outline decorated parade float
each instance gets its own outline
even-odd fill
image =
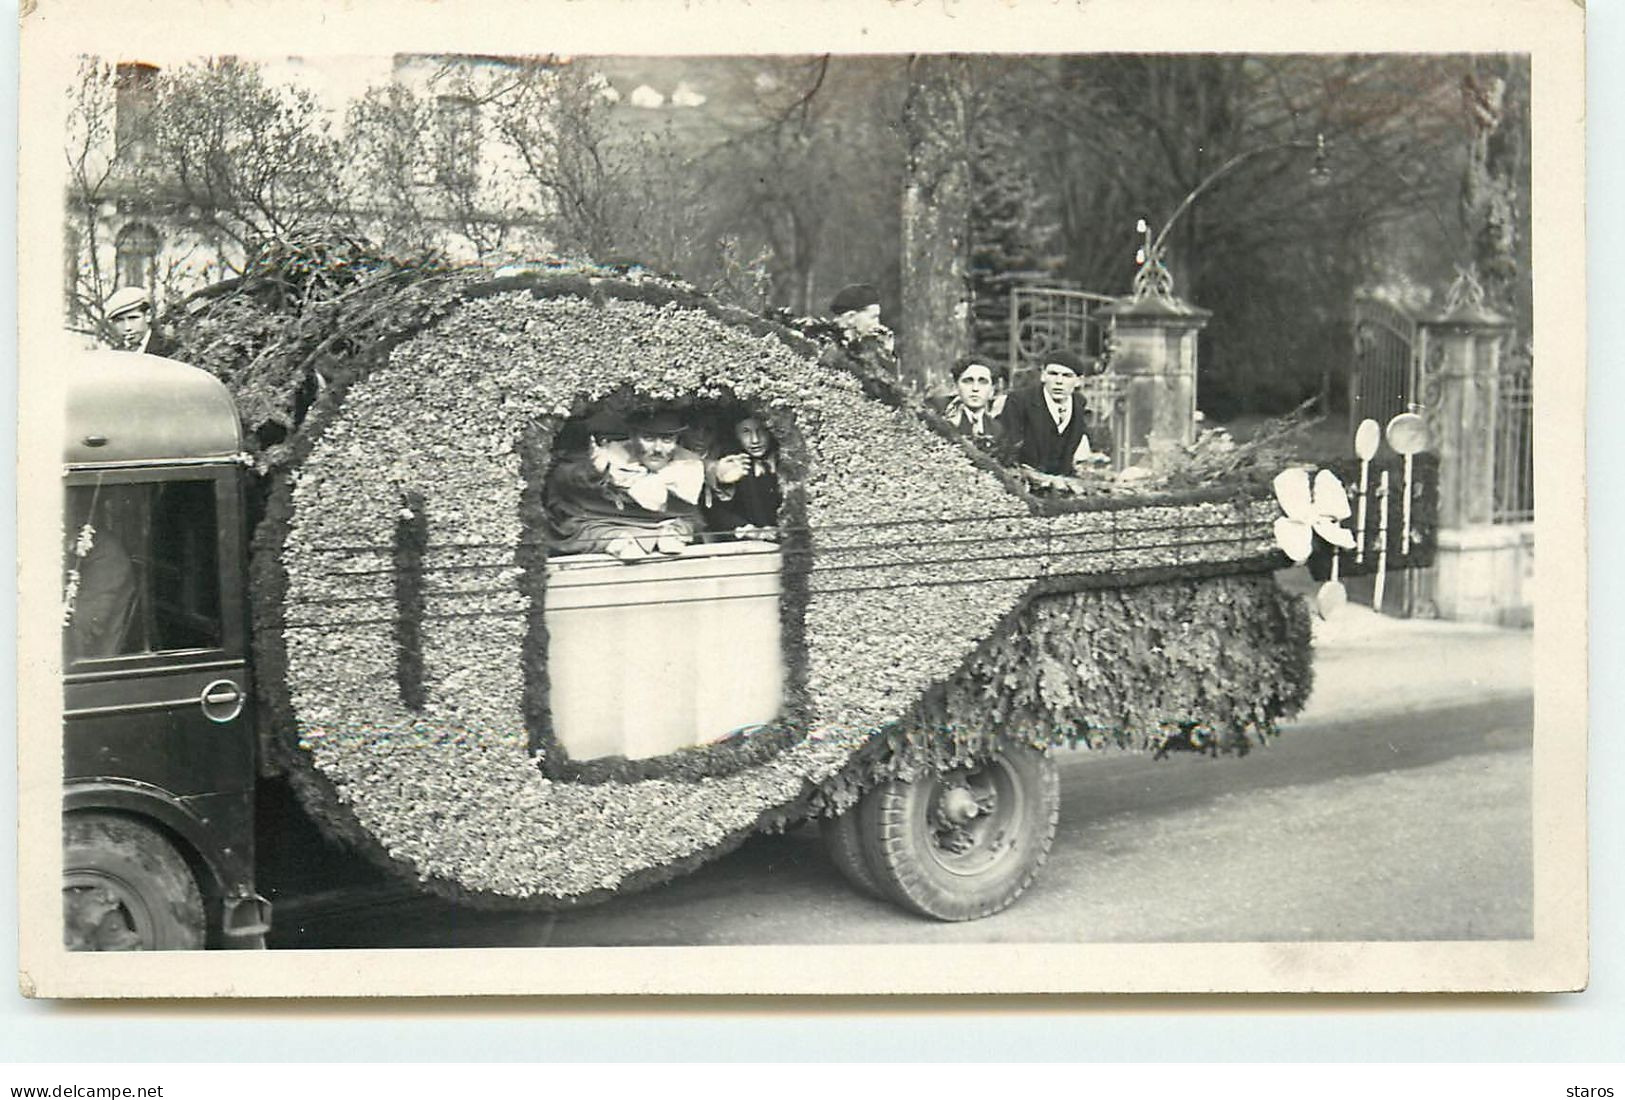
[[[856,885],[931,918],[971,919],[999,911],[1020,896],[1047,858],[1060,806],[1054,752],[1069,748],[1246,753],[1303,705],[1311,688],[1310,601],[1282,589],[1273,574],[1293,556],[1353,569],[1348,499],[1321,476],[1234,457],[1216,479],[1150,477],[1044,494],[954,433],[927,405],[814,328],[724,307],[683,285],[631,268],[540,267],[497,274],[447,270],[349,272],[326,285],[252,278],[200,297],[176,327],[181,359],[211,371],[233,390],[260,474],[249,574],[263,767],[285,774],[324,833],[426,889],[474,904],[549,907],[589,902],[668,880],[730,850],[754,832],[819,821],[834,861]],[[655,409],[758,417],[777,439],[781,511],[765,537],[707,541],[629,564],[605,554],[549,555],[543,531],[549,473],[573,432],[596,415]],[[1360,498],[1362,570],[1376,565],[1379,511],[1390,512],[1381,547],[1400,553],[1400,495],[1407,499],[1404,550],[1413,564],[1431,547],[1428,464],[1381,500]]]

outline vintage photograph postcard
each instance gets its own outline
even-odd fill
[[[1139,992],[1570,991],[1587,985],[1583,10],[1562,0],[888,5],[549,3],[282,5],[47,0],[22,14],[19,420],[19,724],[21,989],[32,997]]]

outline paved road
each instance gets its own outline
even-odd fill
[[[849,889],[824,857],[815,829],[754,838],[738,852],[668,886],[594,907],[554,914],[480,912],[367,882],[363,871],[344,869],[342,889],[279,896],[274,948],[869,943],[1122,942],[1512,938],[1531,934],[1531,702],[1516,692],[1488,699],[1340,721],[1312,717],[1245,759],[1178,756],[1162,761],[1127,754],[1062,753],[1062,820],[1048,868],[1013,909],[984,921],[953,925],[920,920]]]

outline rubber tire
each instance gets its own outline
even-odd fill
[[[99,886],[110,890],[120,906],[107,912],[99,943],[69,943],[70,950],[197,950],[205,946],[206,926],[202,896],[192,872],[172,843],[160,831],[133,818],[97,813],[75,813],[64,818],[64,902],[68,902],[68,890]],[[122,917],[124,927],[105,923]]]
[[[1047,859],[1059,818],[1059,784],[1057,767],[1050,754],[1026,747],[1007,747],[985,760],[982,768],[1000,770],[1017,794],[1015,813],[995,847],[979,846],[987,854],[988,866],[973,873],[956,873],[945,868],[934,852],[927,822],[934,798],[943,781],[939,775],[923,776],[913,781],[893,780],[873,790],[860,803],[860,824],[867,865],[888,898],[913,913],[945,921],[967,921],[990,916],[1010,906],[1025,892]]]
[[[831,861],[850,885],[863,894],[884,900],[889,899],[869,866],[862,842],[859,805],[854,805],[841,815],[820,819],[820,829],[825,848]]]

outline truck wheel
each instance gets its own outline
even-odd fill
[[[973,765],[909,781],[893,780],[871,791],[859,805],[866,862],[887,897],[918,914],[948,921],[980,919],[1005,909],[1023,893],[1045,861],[1055,833],[1059,808],[1058,771],[1051,756],[1026,747],[1005,747]]]
[[[889,896],[880,886],[868,864],[862,841],[859,805],[855,805],[840,816],[821,818],[820,829],[826,850],[832,862],[848,882],[860,892],[870,896],[885,899]]]
[[[64,821],[64,943],[69,950],[179,950],[203,948],[206,930],[203,903],[197,883],[183,858],[161,833],[137,820],[109,815],[86,813],[69,815]]]

